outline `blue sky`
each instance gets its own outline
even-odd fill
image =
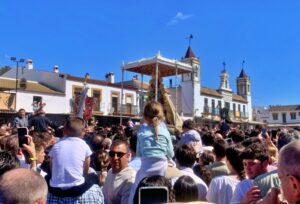
[[[113,0],[109,1],[95,0],[57,0],[45,1],[31,0],[27,1],[19,0],[0,0],[0,66],[8,65],[15,66],[6,56],[16,56],[22,58],[32,58],[36,69],[52,70],[53,65],[58,64],[61,72],[66,72],[78,76],[84,76],[86,72],[90,73],[92,78],[103,79],[106,72],[114,71],[117,82],[121,80],[121,63],[154,56],[159,50],[163,56],[173,59],[179,59],[184,55],[188,45],[187,37],[193,33],[192,48],[201,61],[201,82],[204,86],[215,88],[219,87],[219,76],[222,69],[222,61],[226,62],[226,68],[230,75],[230,84],[234,91],[236,90],[235,80],[240,72],[242,61],[245,60],[245,71],[251,77],[253,105],[275,105],[300,104],[300,56],[300,1],[252,0],[191,0],[187,1],[163,0],[142,1],[134,0]],[[126,79],[130,79],[132,74],[126,73]]]

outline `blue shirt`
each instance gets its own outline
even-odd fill
[[[172,142],[171,137],[169,132],[164,125],[159,125],[158,128],[158,140],[156,143],[154,131],[152,125],[142,125],[138,131],[137,136],[137,155],[143,157],[161,157],[166,156],[171,159],[174,155],[173,145]]]

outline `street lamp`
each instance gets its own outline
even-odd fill
[[[11,57],[10,60],[14,62],[16,62],[17,67],[16,68],[16,78],[15,93],[16,93],[15,98],[15,110],[17,107],[17,98],[18,82],[18,73],[19,63],[24,63],[25,61],[26,60],[22,58],[18,59],[15,57]]]

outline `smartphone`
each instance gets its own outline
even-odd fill
[[[139,190],[138,199],[139,197],[139,204],[155,204],[168,203],[169,201],[169,192],[167,187],[161,186],[151,186],[147,187],[140,187]]]
[[[26,135],[28,135],[28,129],[25,127],[20,127],[22,128],[18,128],[18,133],[19,147],[23,147],[23,144],[28,144],[28,141]]]
[[[226,138],[225,140],[228,145],[232,145],[233,143],[233,142],[232,138]]]

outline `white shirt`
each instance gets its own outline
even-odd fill
[[[127,204],[129,199],[130,193],[131,188],[135,180],[136,173],[134,169],[133,168],[128,166],[124,169],[119,172],[120,173],[113,174],[111,169],[108,171],[107,176],[105,182],[103,186],[103,193],[105,201],[105,203],[110,204]]]
[[[249,190],[252,186],[253,184],[253,180],[249,179],[244,179],[244,180],[237,184],[237,185],[233,194],[232,198],[230,202],[230,204],[240,204],[240,202],[244,197]]]
[[[197,185],[198,189],[198,199],[204,201],[206,200],[206,196],[208,189],[208,188],[204,181],[196,175],[194,173],[192,169],[193,168],[185,167],[179,167],[180,172],[184,175],[189,176],[194,180]]]
[[[206,195],[207,201],[212,202],[218,204],[227,204],[229,203],[231,199],[236,186],[236,185],[241,181],[236,178],[234,178],[230,176],[220,176],[213,178],[209,186],[207,196]]]
[[[52,176],[50,182],[50,186],[55,187],[64,188],[68,188],[79,185],[83,184],[85,180],[83,176],[83,165],[86,158],[90,156],[92,152],[87,144],[81,138],[75,137],[64,137],[58,142],[53,146],[49,154],[52,159]]]

